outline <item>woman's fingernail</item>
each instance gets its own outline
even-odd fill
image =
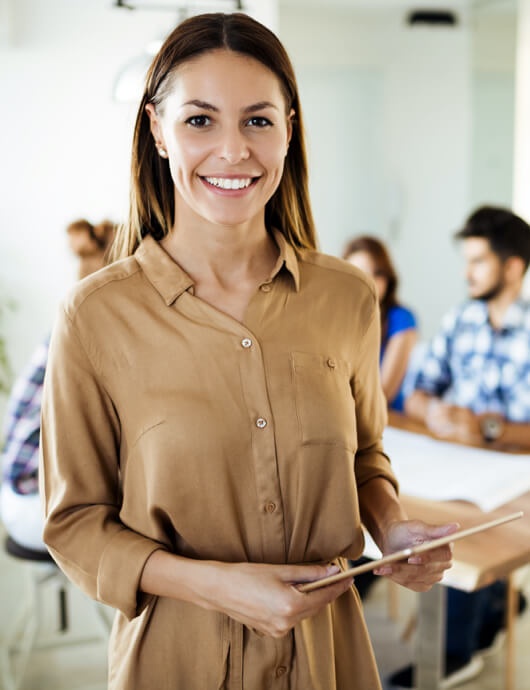
[[[374,573],[381,576],[391,575],[393,571],[391,567],[386,566],[378,569],[374,570]]]

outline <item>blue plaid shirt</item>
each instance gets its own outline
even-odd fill
[[[42,389],[48,354],[49,339],[45,340],[35,351],[27,367],[14,384],[8,403],[5,421],[5,442],[2,455],[3,481],[9,482],[15,492],[23,494],[38,493],[38,475],[41,401]]]
[[[471,409],[476,413],[489,412],[499,413],[511,422],[530,422],[530,304],[520,299],[512,304],[506,314],[502,328],[496,331],[490,323],[486,304],[478,300],[469,301],[454,309],[444,318],[440,332],[433,338],[414,383],[414,388],[423,390],[452,404]]]

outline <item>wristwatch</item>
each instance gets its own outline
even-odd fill
[[[494,416],[486,415],[481,418],[479,423],[482,436],[486,442],[492,442],[498,440],[501,436],[504,430],[504,424],[501,418]]]

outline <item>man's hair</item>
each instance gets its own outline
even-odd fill
[[[514,256],[519,257],[523,260],[526,270],[530,262],[530,226],[521,218],[506,208],[490,206],[482,206],[473,212],[468,218],[463,228],[454,235],[457,240],[479,237],[488,240],[492,251],[503,261]]]

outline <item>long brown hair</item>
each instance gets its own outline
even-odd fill
[[[150,67],[146,79],[146,85],[137,115],[132,148],[130,207],[128,220],[119,231],[112,252],[114,259],[132,255],[142,239],[149,234],[159,240],[168,234],[174,222],[174,186],[167,159],[162,159],[157,153],[145,107],[150,102],[158,109],[168,95],[176,69],[185,62],[202,54],[220,49],[226,49],[254,58],[273,72],[279,80],[285,96],[287,114],[293,109],[295,113],[292,135],[280,184],[265,208],[265,220],[268,230],[274,227],[283,233],[289,243],[296,248],[314,249],[316,245],[316,233],[309,199],[307,159],[298,89],[293,68],[285,49],[274,33],[244,13],[206,13],[189,18],[177,26],[165,41]]]
[[[351,254],[362,251],[367,253],[371,256],[375,266],[376,275],[386,278],[387,284],[387,289],[380,302],[382,329],[383,336],[386,329],[386,322],[389,309],[398,304],[397,295],[397,290],[399,282],[397,273],[391,259],[389,251],[383,243],[375,237],[367,235],[362,235],[354,238],[347,242],[342,255],[344,259],[348,259]]]

